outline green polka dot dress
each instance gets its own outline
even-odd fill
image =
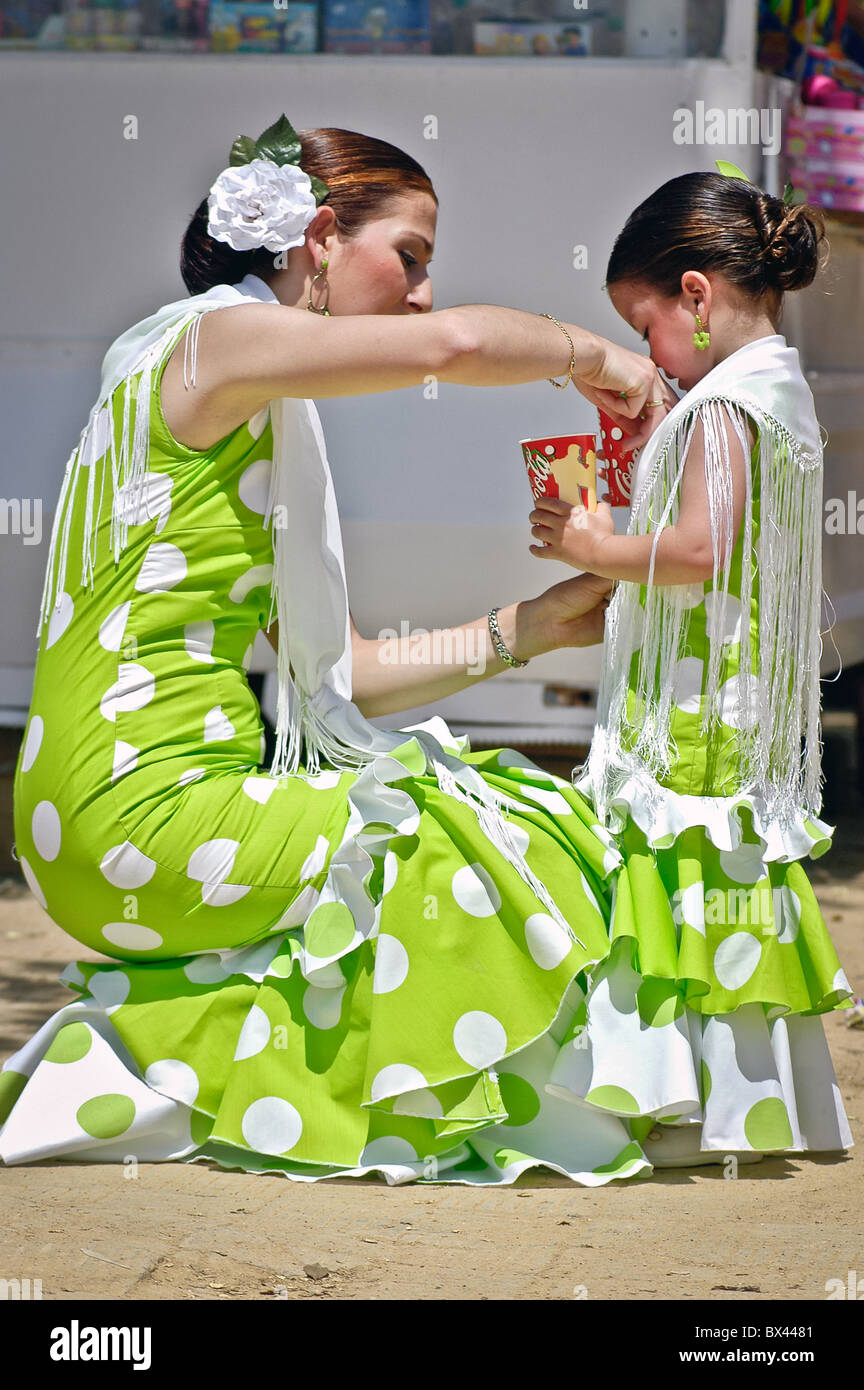
[[[441,791],[410,728],[397,750],[353,772],[329,768],[276,781],[265,770],[262,714],[245,675],[256,633],[267,624],[273,558],[270,532],[262,524],[272,465],[272,435],[267,408],[206,452],[173,441],[160,411],[159,369],[150,399],[150,452],[143,487],[121,498],[130,542],[116,563],[108,539],[113,476],[96,457],[71,495],[70,554],[93,534],[93,587],[71,582],[41,635],[31,706],[14,782],[15,848],[30,889],[54,922],[104,960],[72,962],[60,977],[74,995],[0,1071],[0,1156],[5,1161],[200,1161],[308,1181],[372,1173],[389,1183],[507,1184],[537,1165],[591,1187],[652,1172],[642,1140],[657,1116],[702,1119],[712,1145],[835,1149],[850,1139],[817,1014],[845,993],[830,943],[798,865],[769,867],[780,894],[783,931],[752,960],[742,944],[729,949],[688,908],[696,881],[764,884],[756,844],[732,859],[710,848],[698,825],[682,827],[674,848],[655,854],[629,821],[617,841],[599,822],[586,795],[509,748],[474,753],[437,718],[424,726],[506,798],[517,843],[584,945],[576,944],[484,834],[472,808]],[[106,406],[105,431],[120,436],[120,389]]]

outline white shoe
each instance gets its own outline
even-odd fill
[[[740,1163],[752,1164],[761,1161],[765,1155],[762,1151],[704,1150],[699,1148],[702,1130],[702,1125],[665,1126],[661,1124],[654,1127],[642,1142],[646,1156],[655,1168],[703,1166],[723,1163],[732,1156]]]

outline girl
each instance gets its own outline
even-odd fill
[[[655,1166],[719,1162],[732,1150],[755,1162],[765,1153],[840,1150],[853,1144],[819,1015],[847,1003],[851,992],[800,860],[825,853],[833,830],[817,818],[821,805],[819,697],[822,446],[811,394],[794,351],[778,332],[783,295],[814,280],[824,228],[818,210],[784,204],[743,179],[709,173],[673,178],[634,211],[614,245],[606,277],[615,310],[649,343],[652,358],[686,393],[644,446],[633,481],[629,534],[616,537],[608,504],[594,514],[546,499],[531,513],[534,552],[619,581],[608,615],[597,725],[587,764],[572,776],[617,841],[625,862],[615,875],[610,959],[594,974],[588,1004],[589,1049],[558,1067],[560,1085],[593,1084],[593,1071],[609,1065],[609,1036],[590,1054],[592,1019],[614,1022],[619,1110],[639,1116],[634,1129]],[[667,1058],[645,1085],[645,1053]]]

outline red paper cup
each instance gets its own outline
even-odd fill
[[[624,432],[603,410],[598,410],[600,430],[600,440],[599,455],[606,465],[601,471],[601,476],[605,477],[608,489],[607,500],[610,506],[629,506],[631,493],[632,455],[624,455],[620,449],[625,438]]]
[[[572,505],[580,503],[590,511],[596,511],[597,505],[596,441],[594,435],[582,434],[524,440],[520,441],[535,501],[542,497],[559,497]]]

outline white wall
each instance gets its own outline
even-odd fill
[[[673,111],[700,100],[726,108],[751,105],[751,70],[747,63],[544,59],[405,58],[7,53],[0,56],[0,126],[4,130],[1,265],[5,304],[0,332],[0,391],[5,447],[0,454],[0,497],[41,497],[44,535],[40,547],[0,533],[0,709],[26,711],[45,558],[62,470],[97,392],[100,357],[114,336],[157,306],[186,293],[178,269],[179,243],[188,219],[226,161],[236,134],[256,135],[284,110],[297,128],[331,125],[358,129],[399,144],[420,160],[433,180],[441,203],[433,274],[437,307],[474,302],[505,304],[574,321],[638,348],[642,346],[613,311],[601,287],[611,242],[634,206],[665,179],[728,157],[755,175],[761,162],[757,149],[676,145],[673,140]],[[576,391],[559,392],[544,382],[512,388],[441,387],[437,401],[424,399],[423,388],[319,404],[343,519],[351,608],[367,637],[402,620],[441,627],[469,620],[568,577],[572,570],[528,555],[530,494],[517,441],[533,434],[593,430],[595,413]],[[567,651],[531,664],[525,679],[596,679],[596,656]],[[509,533],[519,554],[504,555],[494,576],[484,556]],[[406,546],[400,523],[423,524],[426,547]],[[139,139],[124,140],[122,122],[130,113],[138,117]],[[588,269],[573,269],[573,247],[588,247]],[[466,525],[477,528],[477,547],[457,541]],[[438,119],[438,139],[424,140],[424,120]],[[370,522],[380,528],[374,558],[368,554]],[[734,0],[739,22],[751,6]]]

